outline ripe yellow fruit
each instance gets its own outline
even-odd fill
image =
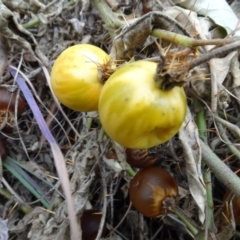
[[[110,56],[101,49],[95,46],[88,44],[80,44],[68,48],[60,54],[60,55],[56,60],[53,66],[51,73],[51,85],[54,93],[60,102],[64,105],[73,110],[78,111],[92,111],[97,110],[100,93],[103,85],[101,81],[101,78],[104,73],[105,66],[106,68],[110,62]]]
[[[128,148],[137,149],[143,149],[155,146],[165,142],[174,136],[179,130],[185,118],[187,107],[186,96],[183,88],[177,86],[167,91],[159,89],[156,85],[154,79],[157,63],[146,61],[138,61],[125,65],[114,72],[105,84],[100,95],[99,104],[99,112],[100,120],[104,129],[111,139]]]

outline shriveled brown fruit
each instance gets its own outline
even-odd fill
[[[144,168],[152,166],[156,163],[157,163],[159,159],[156,153],[150,153],[148,149],[131,149],[127,148],[125,151],[126,155],[126,160],[130,166],[138,168]]]
[[[138,211],[144,215],[144,216],[153,218],[166,213],[168,211],[163,206],[165,202],[173,197],[173,199],[178,196],[178,186],[176,180],[165,170],[159,167],[151,167],[145,168],[140,170],[134,177],[130,183],[129,194],[131,200],[133,205],[136,209]]]

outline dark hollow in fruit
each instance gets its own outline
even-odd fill
[[[99,227],[101,221],[102,213],[94,210],[85,210],[82,215],[81,220],[82,236],[82,240],[95,240],[98,233]],[[102,233],[102,237],[106,236],[107,232],[106,224],[105,223],[103,229]]]

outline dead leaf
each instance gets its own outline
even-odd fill
[[[37,42],[33,35],[25,29],[22,25],[18,23],[17,19],[14,13],[9,10],[2,2],[1,0],[0,1],[0,36],[5,38],[13,43],[15,43],[20,49],[20,50],[24,49],[26,52],[31,54],[35,60],[36,62],[36,56],[40,59],[45,66],[49,65],[48,64],[48,61],[46,57],[40,50]],[[33,49],[31,45],[33,43],[35,46],[35,52]],[[28,42],[28,41],[24,39],[30,38],[32,42]]]
[[[1,37],[0,38],[0,76],[3,76],[3,74],[5,70],[8,63],[8,56],[10,48],[6,39]]]
[[[214,58],[210,60],[211,78],[211,109],[214,113],[215,112],[217,111],[217,107],[220,107],[220,109],[226,109],[230,100],[230,98],[226,91],[224,91],[225,87],[223,85],[224,80],[225,80],[230,68],[232,58],[236,55],[236,52],[230,52],[226,57],[222,58]]]
[[[177,3],[183,7],[195,12],[200,15],[207,16],[213,20],[216,24],[222,26],[227,32],[229,34],[235,30],[238,26],[238,19],[228,4],[225,0],[203,0],[199,1],[193,0],[173,0],[174,3]],[[240,36],[240,31],[237,31],[235,35],[236,36]]]
[[[45,8],[45,5],[37,0],[2,0],[2,2],[5,6],[14,11],[17,10],[20,12],[28,12],[30,11],[36,13],[41,10]]]
[[[201,168],[201,151],[198,138],[199,139],[198,130],[194,122],[189,109],[188,110],[187,115],[183,124],[179,132],[179,138],[181,142],[183,148],[185,159],[187,171],[187,175],[189,186],[189,190],[199,209],[199,220],[203,223],[205,219],[206,197],[206,191],[203,179]]]
[[[151,12],[142,16],[131,21],[131,23],[127,23],[122,29],[121,33],[113,40],[113,46],[110,54],[113,59],[121,60],[125,59],[129,59],[133,56],[136,49],[144,44],[148,37],[151,33],[153,28],[158,28],[165,30],[170,31],[184,35],[189,36],[189,34],[176,20],[161,12]]]

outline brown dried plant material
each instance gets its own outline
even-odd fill
[[[172,4],[170,0],[143,0],[142,3],[142,10],[144,14],[145,12],[145,14],[152,11],[162,11],[166,8],[172,6]]]
[[[187,170],[187,176],[189,185],[189,189],[198,207],[199,217],[200,222],[205,222],[206,196],[206,188],[204,184],[202,172],[201,167],[202,162],[201,159],[201,147],[200,149],[198,130],[194,123],[189,109],[185,120],[179,132],[179,138],[182,144],[183,149],[184,153]]]
[[[44,10],[45,11],[43,11],[45,15],[49,20],[49,21],[54,20],[56,20],[56,17],[60,15],[63,12],[64,4],[65,1],[63,0],[57,0],[59,1],[54,1],[48,4]]]
[[[34,36],[21,25],[18,22],[16,17],[14,13],[10,10],[0,1],[0,35],[1,37],[6,39],[7,41],[17,45],[20,49],[24,49],[26,52],[30,53],[33,57],[34,61],[36,61],[36,57],[37,57],[41,60],[43,64],[47,66],[48,65],[48,61],[44,54],[39,50],[38,44]],[[27,38],[31,39],[31,42],[26,41]],[[35,49],[33,49],[31,44],[35,45]]]
[[[3,37],[0,37],[0,79],[3,74],[8,63],[8,56],[10,48],[10,47],[7,40]],[[1,80],[0,82],[1,84]]]
[[[84,209],[89,199],[90,191],[90,186],[94,180],[94,172],[90,167],[90,172],[88,166],[90,162],[95,163],[97,162],[97,158],[100,154],[100,153],[97,141],[97,136],[95,133],[91,133],[83,140],[77,142],[67,153],[65,157],[70,160],[73,164],[68,165],[68,171],[71,178],[70,182],[75,212],[76,214],[80,214]],[[55,201],[57,202],[56,206],[56,211],[54,215],[46,216],[45,215],[41,217],[40,215],[32,220],[32,224],[29,233],[30,239],[35,239],[41,236],[41,239],[47,240],[48,239],[56,239],[61,240],[70,239],[69,226],[69,221],[66,215],[66,201],[62,201],[56,197],[59,195],[57,188],[55,194],[56,194]]]
[[[113,59],[122,60],[131,59],[134,54],[134,51],[139,47],[143,45],[154,28],[158,28],[187,36],[190,36],[188,32],[176,21],[173,18],[169,17],[163,13],[159,12],[151,12],[135,20],[136,21],[129,26],[123,27],[122,31],[113,41],[113,46],[111,50],[111,55]]]
[[[25,111],[26,103],[25,99],[22,96],[18,95],[18,91],[12,92],[6,88],[0,86],[0,129],[6,130],[10,131],[11,127],[15,124],[15,105],[17,105],[16,110],[17,108],[17,115],[19,116]]]
[[[195,12],[199,15],[206,16],[214,21],[217,25],[221,26],[226,30],[228,34],[232,34],[232,30],[233,31],[237,28],[239,23],[237,17],[232,10],[229,5],[227,1],[211,0],[198,1],[194,0],[185,0],[181,1],[177,0],[173,0],[174,3],[178,3],[181,6]],[[235,34],[239,36],[240,32],[238,30]]]
[[[2,3],[8,8],[14,11],[25,12],[32,11],[30,12],[37,13],[39,11],[44,9],[45,5],[37,0],[6,0],[2,0]]]

